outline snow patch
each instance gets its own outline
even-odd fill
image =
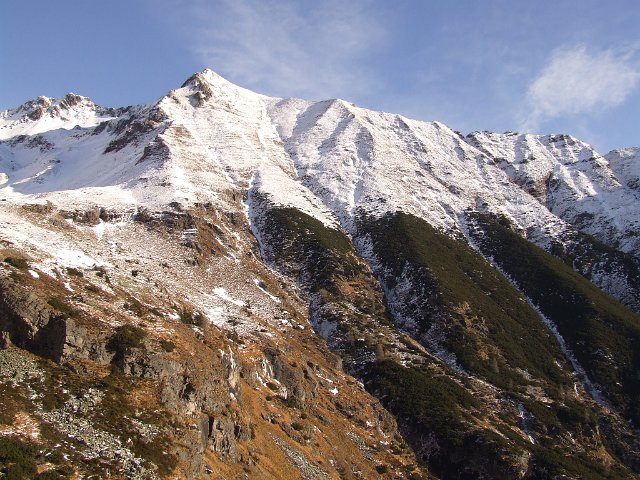
[[[220,298],[224,300],[237,306],[242,307],[246,306],[246,303],[242,301],[234,299],[234,298],[229,295],[225,288],[221,287],[217,287],[213,289],[213,293]]]
[[[55,262],[67,267],[78,268],[90,268],[97,266],[104,265],[104,263],[93,258],[87,255],[82,251],[73,249],[59,249],[56,253],[56,258]]]
[[[277,303],[281,303],[281,300],[277,297],[269,293],[266,289],[262,287],[263,283],[263,282],[258,279],[254,278],[254,282],[258,289],[268,296],[270,298],[275,302]]]

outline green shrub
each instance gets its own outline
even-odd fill
[[[366,374],[367,389],[375,393],[378,398],[385,398],[387,407],[399,418],[411,418],[413,423],[424,427],[426,431],[433,431],[441,438],[457,444],[463,441],[460,427],[464,417],[463,411],[468,409],[479,408],[480,403],[466,390],[449,377],[442,375],[435,376],[427,370],[422,370],[411,367],[407,368],[391,360],[380,360],[370,365]]]
[[[4,262],[18,269],[25,270],[29,268],[29,265],[26,259],[19,257],[8,257],[4,259]]]
[[[84,275],[82,271],[78,269],[71,267],[67,267],[66,270],[67,274],[71,276],[79,277],[83,277]]]
[[[466,370],[480,375],[498,387],[508,390],[518,390],[518,386],[526,386],[528,380],[520,373],[523,369],[535,377],[547,380],[550,385],[569,379],[555,361],[563,356],[559,346],[534,309],[530,307],[517,290],[479,254],[465,242],[442,233],[421,219],[405,213],[394,213],[380,219],[362,218],[358,219],[358,234],[370,236],[374,252],[384,269],[381,280],[390,292],[395,288],[398,278],[404,276],[411,284],[415,295],[405,313],[417,321],[418,334],[427,332],[434,322],[441,322],[446,332],[445,348],[455,354],[457,362]],[[477,353],[483,349],[494,353],[486,360],[481,360]]]
[[[630,478],[627,472],[620,472],[618,467],[614,467],[614,471],[608,471],[608,469],[602,462],[598,462],[583,453],[576,453],[570,456],[564,455],[560,452],[552,449],[537,446],[533,448],[534,455],[532,463],[536,470],[545,472],[548,476],[544,478],[578,478],[586,480],[599,480],[605,478],[619,479]]]
[[[328,227],[318,220],[296,209],[294,208],[270,208],[265,215],[265,228],[274,251],[278,252],[277,261],[289,267],[293,264],[299,264],[301,270],[297,272],[291,271],[290,274],[296,274],[304,280],[312,283],[311,288],[316,290],[329,283],[332,278],[337,275],[348,277],[353,277],[362,272],[362,268],[357,260],[355,249],[348,236],[342,232]]]
[[[506,472],[512,468],[502,455],[506,451],[518,451],[524,440],[515,445],[501,436],[487,429],[470,429],[469,418],[481,418],[483,404],[461,385],[451,378],[451,374],[435,373],[426,368],[405,367],[389,359],[372,363],[365,374],[365,385],[368,391],[380,399],[385,407],[397,418],[402,432],[417,451],[424,446],[423,439],[433,437],[439,447],[421,459],[427,462],[431,472],[442,478],[488,478],[484,465],[491,463],[497,466],[495,471],[504,470],[504,478],[512,478]],[[461,471],[465,471],[465,476],[457,477]]]
[[[54,297],[49,299],[47,303],[52,307],[59,312],[63,314],[64,317],[76,318],[80,313],[70,305],[63,300],[57,297]]]
[[[171,352],[175,349],[176,345],[173,342],[165,340],[161,340],[160,343],[161,348],[165,351],[167,352]]]
[[[35,457],[37,453],[37,449],[35,445],[21,441],[13,437],[5,436],[0,436],[0,477],[9,480],[18,480],[34,478],[37,472]]]
[[[137,326],[129,325],[122,325],[116,329],[115,333],[111,337],[107,345],[108,350],[114,352],[118,358],[129,354],[133,351],[132,350],[143,346],[143,341],[146,336],[146,332]]]

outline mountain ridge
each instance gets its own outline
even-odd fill
[[[209,470],[220,479],[256,475],[266,478],[512,478],[627,478],[640,472],[640,443],[633,425],[638,422],[640,311],[640,209],[636,206],[637,148],[599,154],[572,136],[477,133],[465,137],[445,125],[364,109],[339,99],[318,102],[267,97],[236,86],[207,69],[149,105],[104,110],[83,97],[28,103],[2,115],[0,154],[1,329],[6,358],[35,355],[56,362],[32,371],[80,397],[93,423],[74,432],[89,438],[92,430],[163,443],[166,455],[155,456],[138,439],[124,463],[111,453],[90,468],[123,471],[136,478],[199,478]],[[66,435],[65,425],[47,420],[76,414],[61,404],[37,400],[45,393],[26,375],[17,394],[1,393],[16,415],[0,420],[6,426],[23,418]],[[191,440],[183,443],[157,415],[138,417],[127,411],[114,415],[120,423],[101,424],[104,397],[130,403],[128,384],[142,412],[160,408]],[[605,297],[590,281],[627,306]],[[27,115],[42,110],[36,121]]]

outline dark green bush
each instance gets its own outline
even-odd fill
[[[388,408],[399,418],[411,418],[413,423],[424,426],[425,431],[433,431],[440,437],[457,444],[463,440],[460,427],[464,417],[463,411],[469,409],[480,407],[480,403],[466,390],[450,378],[444,375],[436,376],[426,370],[405,367],[391,360],[381,360],[372,364],[366,373],[367,389],[375,393],[378,398],[386,398]]]
[[[501,453],[509,450],[519,450],[508,440],[489,430],[471,429],[467,419],[482,417],[482,403],[448,375],[433,372],[426,368],[405,367],[391,360],[382,360],[371,365],[365,375],[365,385],[399,421],[403,433],[416,449],[422,448],[424,438],[433,437],[437,442],[438,448],[422,458],[428,465],[431,472],[442,478],[491,478],[486,475],[485,465],[492,462],[498,470],[503,470],[503,478],[513,478],[508,472],[511,467]],[[458,476],[461,471],[465,471],[465,476]]]
[[[67,274],[71,276],[79,277],[83,277],[84,275],[82,271],[78,269],[71,267],[67,267],[66,270]]]
[[[122,325],[116,329],[115,333],[111,337],[107,345],[108,349],[116,354],[117,358],[130,354],[132,350],[143,346],[143,341],[146,336],[146,332],[137,326],[129,325]]]
[[[8,257],[4,259],[4,262],[18,269],[25,270],[29,268],[29,265],[26,259],[19,257]]]
[[[35,445],[21,441],[13,437],[5,436],[0,436],[0,477],[9,480],[21,480],[34,478],[37,472],[36,461],[35,457],[38,451]]]
[[[385,270],[382,279],[389,291],[395,288],[397,279],[403,275],[411,282],[415,297],[405,313],[412,316],[421,332],[427,332],[434,321],[443,322],[446,333],[445,347],[454,353],[459,364],[467,370],[480,375],[501,388],[511,391],[529,383],[519,371],[525,371],[552,384],[570,380],[555,361],[563,356],[559,346],[538,315],[527,303],[516,289],[479,254],[465,242],[442,233],[421,219],[405,213],[394,213],[380,219],[362,218],[358,220],[359,235],[369,235],[375,254]],[[482,348],[495,353],[484,361],[480,359],[478,353]]]
[[[171,352],[175,349],[176,345],[173,342],[165,340],[161,340],[160,343],[161,348],[165,351],[167,352]]]
[[[49,299],[47,303],[56,310],[61,313],[66,317],[75,318],[79,316],[79,312],[70,305],[63,300],[57,297],[54,297]]]
[[[298,274],[306,280],[313,282],[313,288],[318,289],[327,284],[334,275],[352,277],[361,272],[362,268],[357,261],[353,244],[347,235],[340,231],[326,226],[318,220],[293,208],[271,208],[265,215],[265,226],[272,246],[278,253],[278,261],[300,264],[302,270]]]
[[[604,463],[595,460],[582,453],[577,453],[571,456],[565,455],[558,451],[540,446],[533,447],[534,456],[531,463],[535,466],[535,470],[547,473],[544,478],[577,478],[585,480],[599,480],[604,478],[619,479],[631,478],[628,471],[621,471],[620,467],[615,467],[610,471]]]

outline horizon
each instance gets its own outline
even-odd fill
[[[391,112],[422,121],[439,121],[460,132],[486,131],[546,134],[566,133],[591,144],[602,154],[614,149],[639,146],[640,104],[640,36],[633,27],[640,22],[640,5],[630,0],[617,0],[604,6],[593,0],[583,1],[578,10],[572,2],[541,2],[533,6],[526,3],[497,0],[479,6],[472,2],[444,6],[430,3],[417,5],[405,0],[391,7],[381,1],[357,1],[344,5],[336,0],[311,5],[298,1],[263,1],[141,0],[130,4],[117,0],[108,5],[64,3],[53,5],[43,0],[13,2],[5,8],[4,54],[0,59],[0,110],[12,109],[37,96],[58,98],[72,91],[108,108],[151,103],[192,75],[208,67],[236,85],[270,96],[314,100],[340,98],[371,110]]]

